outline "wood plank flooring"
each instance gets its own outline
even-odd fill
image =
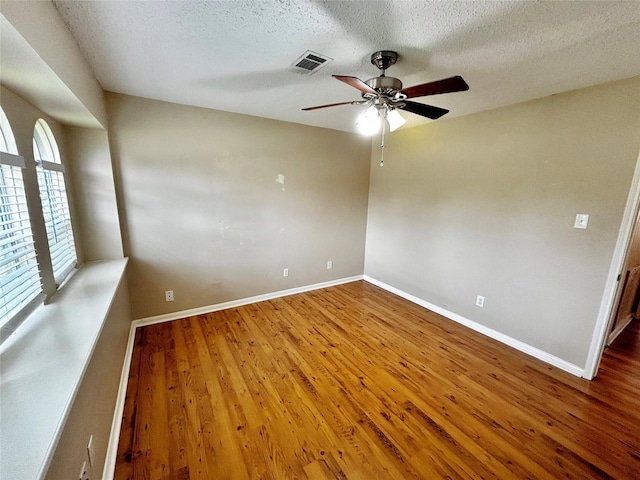
[[[590,383],[547,365],[363,281],[146,327],[137,330],[119,446],[115,479],[327,479],[608,478],[625,479],[640,478],[640,323],[636,321],[606,352],[598,378]]]

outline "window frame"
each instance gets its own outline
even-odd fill
[[[8,254],[9,258],[0,260],[2,274],[0,278],[0,342],[9,336],[18,326],[44,299],[41,270],[36,251],[32,219],[28,207],[27,193],[23,173],[26,167],[24,156],[19,155],[12,128],[4,111],[0,106],[0,244],[8,248],[0,247],[0,259]],[[6,295],[3,290],[7,286],[11,286],[6,292],[14,295]]]
[[[29,228],[33,266],[36,272],[37,293],[29,303],[3,314],[0,309],[0,344],[6,340],[35,309],[46,303],[52,296],[77,270],[78,256],[72,212],[72,206],[68,194],[66,173],[56,138],[47,120],[41,117],[35,117],[30,137],[25,128],[17,130],[19,143],[4,111],[0,104],[0,150],[9,150],[0,154],[0,169],[20,169],[23,205],[22,212],[26,216],[25,221]],[[59,227],[54,235],[63,236],[70,240],[66,243],[58,241],[58,245],[62,244],[65,255],[58,257],[55,248],[50,241],[51,225]],[[56,195],[54,208],[58,205],[63,205],[63,209],[47,211],[47,198],[41,195],[43,184],[46,192],[52,192]],[[22,156],[18,152],[17,144],[27,149],[30,141],[33,151]],[[9,284],[11,271],[7,268],[0,278],[0,287],[5,280]],[[55,185],[48,184],[45,179],[58,181]],[[70,262],[60,261],[60,258],[70,258]],[[1,296],[0,308],[4,307],[4,300]],[[2,220],[2,207],[0,203],[0,223]],[[2,194],[2,186],[0,182],[0,194]],[[55,221],[61,222],[58,226]]]

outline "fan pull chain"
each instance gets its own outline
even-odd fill
[[[386,113],[385,111],[385,115],[382,120],[382,127],[381,144],[380,149],[381,147],[381,156],[380,167],[384,167],[384,152],[385,144],[384,137],[385,139],[386,121]]]

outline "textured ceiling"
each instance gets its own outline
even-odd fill
[[[54,1],[56,7],[73,34],[102,87],[108,91],[348,131],[354,131],[354,119],[362,108],[349,105],[302,113],[302,107],[359,99],[359,91],[331,78],[332,74],[353,75],[365,80],[379,74],[369,59],[372,52],[382,49],[397,50],[401,59],[386,74],[402,79],[405,87],[458,74],[463,76],[470,86],[470,91],[423,98],[417,101],[451,109],[449,116],[457,116],[640,74],[640,2],[605,1],[526,2],[476,1],[233,1]],[[308,49],[335,59],[331,63],[309,76],[292,71],[290,65]],[[409,126],[430,121],[405,112]]]

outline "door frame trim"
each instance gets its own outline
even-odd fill
[[[620,284],[617,279],[624,266],[631,240],[638,212],[640,201],[640,152],[639,152],[630,188],[610,266],[593,334],[584,369],[583,377],[590,380],[596,376],[607,338],[610,324],[616,312],[615,308]]]

